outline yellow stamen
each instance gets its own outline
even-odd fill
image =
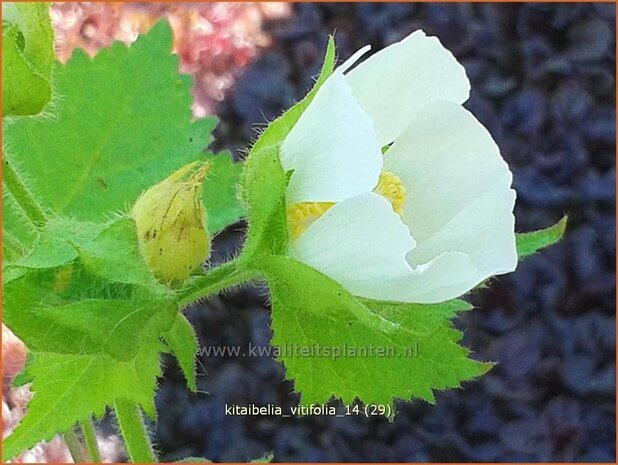
[[[403,215],[403,208],[405,200],[405,189],[400,178],[391,172],[383,170],[379,177],[378,183],[374,191],[376,193],[382,196],[391,203],[394,212],[401,216]]]
[[[301,235],[309,226],[323,215],[328,209],[335,204],[331,202],[304,202],[293,204],[287,208],[288,229],[291,239],[295,239]]]
[[[332,202],[302,202],[290,205],[287,210],[288,229],[290,237],[292,240],[297,238],[313,223],[317,220],[329,209],[335,204]],[[395,213],[402,217],[405,198],[405,190],[399,177],[388,171],[382,171],[379,177],[378,183],[374,192],[382,196],[391,203]]]

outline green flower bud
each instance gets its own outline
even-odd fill
[[[210,256],[210,240],[206,226],[206,214],[201,201],[202,184],[209,168],[209,163],[194,162],[178,170],[163,181],[144,192],[133,206],[132,215],[136,223],[140,247],[146,261],[157,278],[164,282],[181,282],[187,279],[193,269]]]

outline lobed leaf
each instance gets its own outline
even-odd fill
[[[568,219],[568,216],[564,216],[561,220],[554,225],[547,228],[532,232],[516,234],[516,246],[518,255],[520,259],[532,255],[541,249],[552,245],[558,242],[562,237],[565,231]]]
[[[210,141],[210,132],[216,123],[214,118],[193,121],[190,109],[190,77],[177,74],[178,58],[171,54],[171,30],[166,23],[160,22],[128,48],[119,42],[101,51],[92,59],[77,49],[66,65],[56,65],[52,73],[54,95],[44,114],[3,120],[5,156],[11,161],[34,195],[43,205],[58,214],[86,221],[106,220],[114,212],[125,209],[133,203],[142,191],[164,178],[169,173],[195,159]]]
[[[104,354],[87,354],[81,355],[40,352],[35,354],[33,362],[28,371],[33,380],[31,386],[34,396],[28,404],[26,413],[12,433],[3,440],[2,459],[6,461],[43,440],[50,440],[56,433],[68,431],[78,421],[85,421],[93,415],[103,416],[106,406],[113,405],[114,401],[119,398],[128,399],[140,405],[148,415],[154,418],[155,414],[153,399],[157,376],[161,376],[159,354],[166,349],[157,339],[149,339],[142,343],[136,357],[129,361],[120,361]]]
[[[4,321],[34,352],[34,359],[23,375],[22,383],[31,381],[35,396],[28,406],[28,412],[14,433],[4,441],[4,457],[10,457],[42,440],[49,439],[54,433],[65,431],[77,421],[82,421],[93,413],[102,414],[106,405],[113,405],[118,398],[126,398],[138,403],[153,417],[155,412],[152,403],[156,377],[159,373],[159,352],[168,350],[160,342],[160,337],[171,329],[177,314],[176,296],[155,281],[145,268],[137,247],[133,221],[125,217],[109,223],[99,225],[64,219],[53,219],[40,237],[59,241],[63,231],[65,240],[62,247],[69,245],[74,254],[56,262],[45,262],[45,256],[37,244],[31,257],[33,268],[21,268],[25,273],[3,282],[3,301]],[[40,253],[41,260],[34,260],[35,253]],[[52,241],[41,243],[47,248]],[[54,266],[68,260],[63,266]]]
[[[3,321],[32,351],[51,352],[66,354],[97,354],[104,353],[120,360],[129,360],[135,356],[147,323],[155,319],[162,322],[162,316],[167,314],[163,328],[170,328],[176,309],[169,301],[145,298],[119,299],[91,299],[66,303],[57,301],[52,291],[47,293],[38,288],[35,280],[25,276],[6,285],[3,294]]]
[[[285,364],[288,377],[294,380],[296,390],[301,393],[301,402],[306,405],[326,403],[331,397],[339,398],[348,405],[358,398],[367,404],[391,405],[395,399],[421,398],[429,402],[434,402],[433,390],[459,387],[462,381],[473,379],[487,371],[492,365],[469,359],[467,349],[457,344],[462,335],[450,326],[450,320],[456,312],[470,308],[463,300],[432,305],[402,304],[358,300],[335,282],[311,268],[288,257],[272,257],[261,264],[271,292],[272,310],[273,345],[279,348],[279,359]],[[333,356],[337,350],[341,356]]]
[[[142,259],[138,246],[134,221],[128,218],[121,218],[108,224],[100,225],[65,219],[52,220],[30,254],[17,261],[15,266],[29,269],[21,276],[17,275],[3,285],[4,322],[33,350],[74,354],[106,352],[114,357],[125,359],[136,355],[134,348],[146,323],[156,315],[168,312],[176,313],[174,295],[155,280]],[[160,330],[167,330],[172,324],[172,319]]]

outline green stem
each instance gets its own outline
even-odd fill
[[[144,424],[141,412],[136,404],[128,400],[122,399],[118,399],[115,403],[114,407],[119,428],[122,435],[128,456],[131,462],[136,463],[152,463],[156,461],[153,449]]]
[[[241,261],[231,261],[215,268],[206,274],[195,279],[181,294],[179,298],[179,307],[183,307],[195,301],[220,291],[226,288],[241,284],[254,279],[259,276],[259,272],[244,267]]]
[[[81,445],[77,436],[74,429],[72,429],[64,434],[64,438],[74,463],[84,463],[85,461]]]
[[[12,166],[7,160],[3,160],[2,180],[16,201],[30,220],[36,226],[43,226],[47,221],[45,213],[36,201],[28,189]]]
[[[91,418],[81,424],[81,427],[84,439],[85,444],[88,452],[89,458],[91,463],[100,463],[101,459],[98,447],[95,433]]]

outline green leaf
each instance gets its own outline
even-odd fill
[[[347,405],[358,399],[367,404],[391,405],[394,399],[420,398],[430,402],[434,401],[433,391],[458,387],[462,381],[472,379],[486,372],[490,365],[468,358],[468,350],[458,344],[461,334],[450,326],[450,320],[457,311],[469,309],[469,305],[462,300],[432,305],[386,303],[356,299],[338,284],[311,268],[287,257],[272,257],[261,264],[271,292],[272,310],[273,345],[279,348],[279,358],[286,367],[288,377],[294,380],[296,389],[301,393],[301,402],[306,405],[326,403],[331,397],[341,398]],[[339,350],[342,356],[333,356]]]
[[[115,211],[127,209],[145,189],[165,178],[169,173],[195,159],[210,140],[210,133],[216,121],[212,118],[193,122],[191,113],[190,76],[177,74],[178,58],[171,54],[171,29],[162,21],[141,37],[129,48],[119,43],[101,51],[92,59],[78,49],[66,65],[56,65],[53,70],[54,94],[46,115],[4,119],[5,156],[12,161],[21,178],[29,180],[28,186],[35,198],[55,213],[87,221],[104,221]]]
[[[18,3],[3,4],[2,51],[2,108],[3,116],[12,115],[28,115],[38,113],[51,98],[51,89],[48,80],[53,61],[53,35],[49,13],[49,3],[24,2]]]
[[[532,255],[541,249],[557,243],[562,237],[565,231],[568,219],[568,216],[564,216],[558,223],[545,229],[527,233],[516,234],[516,248],[520,259]]]
[[[215,155],[210,155],[206,158],[210,163],[210,169],[202,187],[202,200],[207,213],[207,224],[209,234],[213,235],[230,225],[240,220],[245,214],[244,208],[240,202],[237,190],[242,164],[234,163],[229,153],[225,152]]]
[[[76,421],[86,421],[93,415],[102,417],[105,412],[105,407],[113,404],[116,399],[127,399],[140,405],[149,416],[155,417],[153,399],[157,376],[161,376],[159,358],[159,352],[166,348],[154,338],[143,342],[136,357],[129,361],[120,361],[105,355],[69,355],[40,352],[36,354],[29,372],[33,379],[31,388],[34,393],[32,400],[28,403],[26,414],[15,429],[3,442],[2,459],[6,461],[42,440],[49,440],[58,432],[64,432],[72,428]]]
[[[37,354],[23,375],[22,382],[32,381],[36,392],[25,419],[5,445],[11,455],[68,428],[77,421],[83,421],[91,413],[99,413],[118,398],[127,398],[137,402],[153,416],[154,412],[151,399],[154,391],[154,378],[159,372],[159,351],[167,349],[159,343],[159,338],[170,330],[178,313],[175,295],[156,282],[144,264],[138,249],[134,221],[128,218],[121,218],[105,224],[86,223],[57,217],[49,222],[31,253],[18,261],[25,274],[3,282],[3,297],[4,322]],[[115,374],[130,382],[116,383]],[[71,253],[62,256],[63,250]]]
[[[23,49],[23,53],[33,68],[45,77],[49,77],[54,60],[54,46],[53,29],[49,12],[50,2],[7,2],[3,7],[3,20],[7,21],[17,26],[23,35],[24,42]]]
[[[18,374],[14,378],[12,382],[11,387],[20,387],[32,382],[33,378],[30,371],[34,362],[34,353],[30,351],[27,354],[24,366]]]
[[[26,216],[21,208],[10,193],[3,182],[2,189],[2,240],[3,262],[10,262],[16,260],[26,254],[32,247],[38,235],[38,232]]]
[[[153,276],[143,258],[139,248],[136,227],[134,220],[130,218],[120,218],[110,223],[104,227],[92,238],[85,237],[81,238],[77,237],[71,238],[80,255],[81,260],[87,270],[94,274],[111,282],[138,285],[161,291],[164,289]]]
[[[284,253],[287,243],[287,228],[285,195],[288,179],[279,161],[278,151],[274,149],[268,149],[264,151],[251,154],[244,164],[244,175],[243,179],[249,224],[249,228],[243,252],[246,257],[256,253],[270,253],[277,254]]]
[[[125,361],[134,356],[144,327],[153,319],[160,319],[159,332],[166,331],[172,326],[176,312],[175,296],[152,277],[140,254],[133,219],[120,218],[107,224],[85,223],[67,219],[52,219],[30,254],[17,261],[15,266],[31,269],[24,274],[9,275],[11,279],[3,283],[4,322],[34,351],[79,354],[104,353]]]
[[[249,463],[271,463],[274,457],[272,453],[269,453],[261,457],[250,461]]]
[[[5,291],[11,296],[4,300],[4,321],[15,334],[26,343],[29,349],[36,351],[54,352],[64,354],[96,354],[105,353],[119,360],[129,360],[135,357],[146,324],[156,316],[167,313],[166,320],[171,322],[171,315],[175,314],[176,309],[168,304],[166,308],[161,301],[149,300],[92,299],[64,305],[52,306],[41,306],[41,303],[33,302],[33,308],[24,307],[28,300],[23,294],[33,289],[20,281],[11,283],[11,288]]]
[[[38,113],[49,100],[51,96],[51,89],[48,81],[34,70],[26,59],[19,45],[19,31],[17,27],[12,25],[3,25],[2,38],[2,79],[3,83],[2,90],[2,109],[3,115],[28,115]]]
[[[93,298],[72,302],[62,301],[53,293],[53,289],[48,290],[40,285],[40,274],[33,276],[28,275],[4,285],[3,294],[3,322],[32,350],[42,352],[53,352],[65,354],[94,354],[105,353],[120,360],[129,360],[136,355],[140,342],[146,327],[161,331],[171,328],[176,309],[172,299],[146,294],[128,299],[109,299]],[[158,326],[149,325],[153,321],[158,321]]]
[[[24,268],[43,269],[57,267],[71,262],[78,256],[77,252],[73,246],[63,238],[53,235],[43,233],[38,239],[30,253],[21,258],[15,262],[16,265]]]
[[[13,267],[25,270],[25,274],[14,276],[9,282],[3,281],[3,299],[4,321],[35,353],[34,361],[24,374],[25,380],[33,380],[35,395],[21,424],[5,442],[4,453],[12,455],[71,427],[75,422],[84,420],[92,413],[101,414],[106,405],[111,405],[120,397],[138,403],[153,417],[154,378],[159,374],[159,351],[168,351],[159,338],[171,330],[177,314],[176,296],[153,279],[139,253],[133,219],[121,218],[108,223],[98,224],[59,218],[51,220],[41,234],[45,241],[39,241],[28,258],[33,268]],[[49,261],[68,245],[73,254],[62,260]],[[62,245],[51,246],[59,240]],[[70,263],[57,266],[70,259]]]
[[[28,273],[28,270],[20,267],[15,266],[3,260],[2,267],[2,282],[3,286],[11,282],[12,281],[20,278]]]
[[[302,100],[268,125],[251,149],[245,162],[241,178],[241,195],[247,207],[247,213],[250,224],[244,254],[249,255],[258,252],[283,253],[287,245],[287,225],[285,207],[285,192],[289,177],[283,170],[279,161],[279,149],[280,145],[312,100],[319,87],[334,72],[335,52],[334,40],[330,36],[322,69],[314,87]]]
[[[195,378],[195,357],[198,346],[195,333],[190,323],[182,314],[178,314],[172,327],[163,337],[176,358],[181,369],[184,375],[188,386],[191,391],[196,392],[197,388]]]
[[[110,222],[101,224],[80,221],[64,218],[55,218],[50,220],[29,253],[15,262],[15,266],[34,269],[44,269],[57,267],[70,263],[79,257],[80,261],[90,273],[111,282],[144,286],[152,290],[165,292],[165,288],[157,282],[145,262],[139,249],[136,227],[133,219],[128,217],[120,217]]]

